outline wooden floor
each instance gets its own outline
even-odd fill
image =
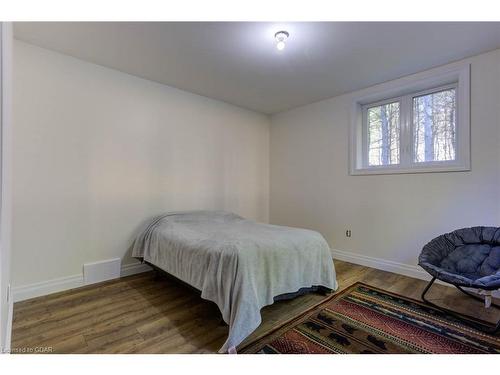
[[[225,341],[228,331],[215,304],[201,299],[199,293],[173,280],[164,277],[155,280],[153,273],[149,272],[107,282],[16,303],[14,309],[12,348],[21,352],[30,348],[51,347],[55,353],[212,353],[217,351]],[[418,299],[426,283],[415,279],[348,263],[335,261],[340,290],[359,280],[380,288]],[[260,336],[279,323],[289,319],[326,297],[318,294],[310,294],[291,300],[278,302],[262,310],[263,323],[247,340]],[[453,288],[435,284],[429,296],[433,301],[480,318],[493,321],[497,318],[495,310],[483,310],[481,303],[470,299]]]

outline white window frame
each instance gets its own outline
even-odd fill
[[[349,171],[351,175],[391,174],[408,173],[441,172],[470,171],[470,64],[462,63],[436,69],[380,85],[363,91],[363,95],[354,98],[351,117],[349,157]],[[455,88],[456,98],[456,160],[446,161],[420,162],[414,162],[413,125],[413,98],[424,95],[445,90],[451,88]],[[400,164],[373,166],[368,165],[367,125],[366,112],[368,108],[394,102],[400,102]]]

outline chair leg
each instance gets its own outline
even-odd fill
[[[435,281],[437,277],[433,277],[431,281],[427,285],[422,293],[421,297],[424,302],[437,310],[445,312],[450,315],[456,318],[466,324],[483,332],[493,334],[500,331],[500,319],[494,327],[489,323],[486,322],[482,323],[476,323],[471,320],[477,320],[472,317],[465,315],[460,314],[453,311],[437,305],[427,300],[425,296],[428,292]],[[464,290],[458,286],[456,286],[459,290],[468,295],[476,299],[483,301],[483,299],[468,292]],[[497,308],[500,308],[497,304],[493,304],[491,305]]]
[[[436,277],[433,277],[426,287],[422,293],[421,297],[423,301],[427,303],[427,304],[434,305],[434,304],[428,301],[425,297],[426,294],[429,290],[435,281],[436,279]]]
[[[463,289],[462,287],[458,286],[455,287],[463,293],[479,301],[485,302],[484,298],[481,297],[475,294]],[[494,303],[490,303],[490,307],[494,307],[495,308],[500,309],[500,305]]]

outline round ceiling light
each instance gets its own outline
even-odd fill
[[[289,36],[289,33],[286,31],[279,31],[275,33],[276,48],[281,51],[282,50],[285,48],[285,43]]]

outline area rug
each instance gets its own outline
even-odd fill
[[[238,350],[239,353],[280,354],[313,354],[360,353],[373,354],[422,353],[468,354],[477,353],[500,353],[500,336],[496,336],[485,334],[468,326],[452,317],[423,303],[361,283],[356,283],[345,290],[328,298],[299,316],[278,327],[252,343]]]

